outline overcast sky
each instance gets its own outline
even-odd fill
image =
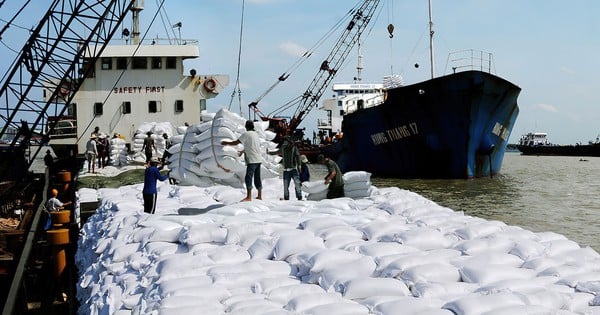
[[[466,49],[482,50],[493,54],[495,73],[522,88],[519,100],[520,113],[509,140],[514,143],[525,132],[547,132],[552,143],[567,144],[592,140],[600,134],[600,61],[598,57],[600,50],[600,0],[432,0],[435,37],[436,75],[448,74],[451,70],[447,63],[449,53]],[[312,47],[356,4],[358,0],[245,0],[242,47],[239,76],[242,113],[248,115],[247,105],[265,92],[278,77],[298,60],[298,53]],[[214,111],[233,104],[233,111],[239,112],[240,104],[237,93],[232,102],[231,98],[238,74],[238,54],[243,0],[165,0],[166,15],[158,16],[146,37],[165,37],[166,30],[178,36],[179,30],[169,26],[181,22],[181,37],[199,40],[200,58],[186,63],[186,72],[193,68],[200,74],[229,74],[231,84],[216,98],[208,101],[209,110]],[[363,82],[380,82],[384,75],[399,74],[407,85],[427,79],[430,75],[428,48],[428,6],[426,0],[381,0],[380,8],[362,48],[364,68],[362,76]],[[337,39],[335,34],[304,64],[260,102],[259,107],[265,114],[303,93],[316,73],[317,67]],[[28,36],[27,31],[15,26],[4,33],[0,47],[0,69],[5,72],[16,55],[12,50],[19,50]],[[33,27],[44,12],[46,0],[35,0],[37,12],[29,12],[15,23],[26,28]],[[356,52],[353,52],[334,82],[351,82],[356,73]],[[1,28],[13,16],[23,0],[6,0],[0,10]],[[158,1],[146,0],[141,23],[143,28],[147,28],[156,11]],[[315,108],[302,124],[309,132],[316,128],[316,118],[325,118],[324,113]],[[386,30],[389,23],[395,26],[394,37],[390,39]],[[323,97],[331,97],[330,87]],[[123,26],[131,27],[128,19]]]

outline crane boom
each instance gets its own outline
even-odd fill
[[[288,125],[288,130],[292,131],[296,129],[305,117],[317,104],[325,90],[329,85],[345,61],[348,55],[354,46],[359,40],[361,35],[371,20],[381,0],[365,0],[355,11],[353,17],[346,27],[327,58],[320,66],[316,75],[300,99],[300,104],[296,109]]]
[[[93,71],[92,67],[132,7],[135,0],[116,0],[108,1],[86,0],[54,0],[44,16],[35,28],[21,50],[12,67],[2,79],[0,90],[0,137],[7,133],[8,128],[19,129],[19,134],[12,140],[11,147],[16,146],[19,139],[21,146],[28,146],[32,131],[40,130],[44,137],[51,132],[54,125],[48,122],[49,116],[62,116],[70,102],[82,83],[85,76]],[[50,94],[43,101],[35,91],[36,88]],[[30,165],[37,152],[29,160]],[[48,128],[43,128],[45,122]]]

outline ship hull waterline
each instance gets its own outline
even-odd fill
[[[436,78],[420,83],[388,90],[385,102],[381,105],[364,109],[345,115],[342,125],[343,137],[337,153],[329,152],[338,162],[343,172],[362,170],[384,177],[411,178],[469,178],[494,176],[500,172],[508,138],[518,115],[517,99],[520,92],[519,87],[497,76],[482,71],[467,71]]]

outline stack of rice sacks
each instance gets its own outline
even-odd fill
[[[355,198],[363,198],[371,196],[372,192],[376,189],[370,181],[371,173],[363,171],[351,171],[343,174],[344,184],[344,191],[345,197]],[[326,199],[327,195],[328,185],[325,185],[323,178],[318,180],[306,182],[302,183],[302,190],[307,193],[308,193],[307,200],[311,200],[316,201]]]
[[[218,183],[240,188],[244,186],[244,179],[246,170],[244,155],[238,155],[244,149],[241,144],[236,146],[220,145],[223,140],[232,141],[238,139],[240,135],[246,131],[244,126],[246,119],[225,109],[221,109],[216,113],[203,113],[201,124],[189,126],[183,134],[172,137],[172,145],[169,151],[172,155],[169,159],[170,176],[178,181],[182,185],[192,185],[204,187]],[[266,130],[269,122],[254,122],[256,131],[261,141],[261,150],[263,154],[263,161],[261,167],[261,178],[268,178],[278,177],[281,157],[267,154],[267,152],[276,149],[277,144],[271,141],[276,135],[272,132]]]
[[[157,148],[157,152],[153,152],[154,156],[159,158],[162,157],[165,150],[165,141],[162,136],[165,132],[169,137],[173,137],[173,125],[169,122],[145,122],[137,128],[133,139],[132,150],[134,153],[133,158],[135,162],[144,163],[146,160],[146,156],[142,149],[143,147],[144,140],[147,136],[147,132],[151,132]]]
[[[120,166],[124,166],[128,164],[127,155],[127,151],[126,142],[123,138],[115,137],[110,140],[110,164],[117,167]]]

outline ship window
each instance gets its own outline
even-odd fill
[[[116,59],[116,66],[118,70],[126,70],[127,68],[127,58],[121,57]]]
[[[158,57],[153,57],[152,60],[152,69],[162,69],[162,58]]]
[[[86,78],[94,78],[95,76],[95,69],[90,59],[86,58],[87,59],[84,59],[82,67],[79,74],[80,76],[84,76]]]
[[[169,69],[176,69],[176,57],[167,57],[166,60],[166,68]]]
[[[103,103],[99,102],[95,102],[97,103],[94,103],[94,115],[102,115],[103,113]]]
[[[148,68],[147,63],[147,58],[143,57],[134,57],[132,61],[132,69],[146,69]]]
[[[148,111],[149,113],[153,113],[160,112],[161,110],[161,102],[159,101],[149,101],[148,104]]]
[[[183,100],[176,100],[175,103],[175,112],[183,112]]]
[[[127,101],[124,101],[122,104],[122,114],[130,114],[131,112],[131,102]]]
[[[207,106],[206,105],[206,99],[202,99],[199,101],[200,111],[202,111],[206,110]]]
[[[102,58],[101,61],[101,69],[104,70],[111,70],[112,68],[112,58]]]
[[[77,104],[75,103],[71,103],[67,105],[67,115],[72,116],[70,117],[75,117],[76,115],[76,108]]]

